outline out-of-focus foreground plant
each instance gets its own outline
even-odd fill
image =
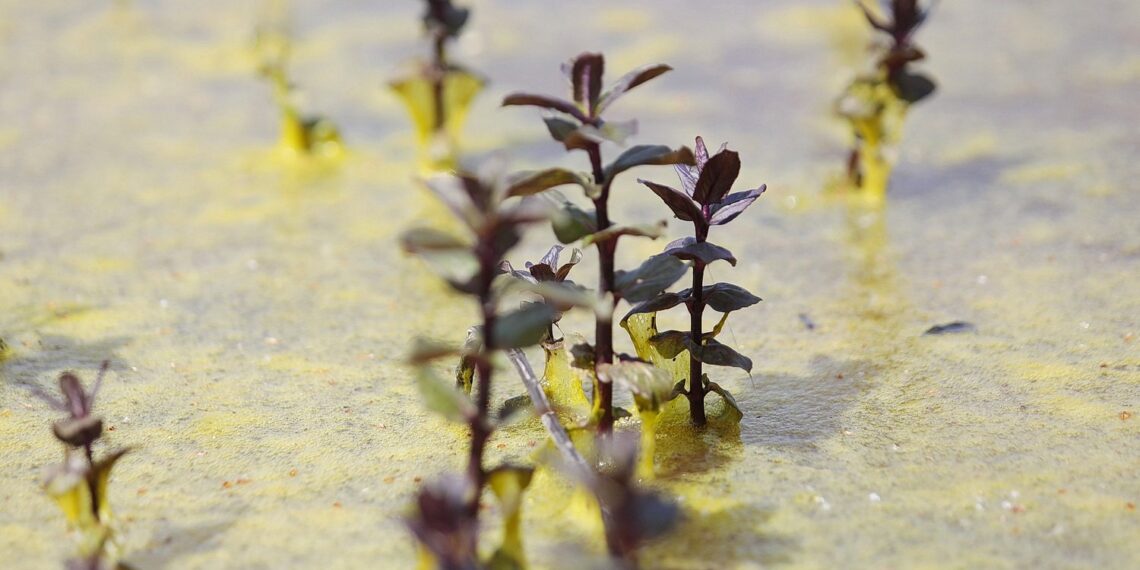
[[[532,181],[526,176],[512,184],[493,172],[480,177],[472,175],[439,176],[427,181],[427,186],[444,202],[467,230],[463,238],[429,228],[414,229],[403,236],[403,248],[422,257],[454,290],[474,299],[481,321],[461,350],[452,346],[418,340],[409,361],[417,368],[418,384],[429,408],[448,419],[468,425],[471,440],[465,477],[450,477],[422,488],[417,499],[417,509],[407,523],[421,543],[424,566],[450,569],[479,568],[490,561],[479,560],[478,549],[480,499],[485,487],[489,486],[506,511],[504,541],[492,559],[500,568],[519,567],[525,564],[520,526],[521,495],[530,481],[532,468],[504,465],[488,470],[483,465],[483,453],[494,430],[510,419],[492,413],[491,400],[496,361],[502,351],[536,345],[545,338],[555,318],[555,310],[546,303],[529,303],[516,310],[503,313],[501,305],[511,291],[499,279],[505,254],[519,242],[524,226],[549,219],[545,210],[532,200],[515,200]],[[472,372],[459,389],[434,373],[432,361],[458,355]]]
[[[454,166],[458,141],[465,118],[472,102],[485,85],[485,79],[453,61],[448,56],[448,44],[457,39],[470,19],[470,8],[455,7],[450,0],[425,0],[426,10],[422,19],[425,32],[431,42],[432,56],[430,61],[418,62],[412,72],[388,84],[404,103],[412,119],[419,143],[425,154],[429,167],[436,169],[446,169]]]
[[[837,112],[850,122],[855,139],[847,164],[848,182],[872,202],[880,202],[885,196],[892,167],[897,157],[905,117],[910,106],[930,96],[936,89],[934,81],[926,75],[912,70],[910,65],[925,58],[925,53],[912,42],[917,29],[929,16],[929,7],[921,7],[918,0],[880,0],[881,10],[872,9],[860,0],[855,0],[871,26],[888,37],[886,42],[875,46],[876,58],[873,71],[856,76],[836,103]]]
[[[112,469],[116,463],[128,450],[122,449],[107,453],[97,461],[93,445],[103,436],[103,419],[93,414],[94,403],[110,363],[104,362],[90,392],[85,390],[77,376],[70,372],[64,373],[58,378],[62,401],[37,388],[35,393],[53,408],[69,415],[52,424],[53,435],[65,446],[63,463],[47,468],[43,484],[44,491],[55,500],[65,515],[70,529],[77,540],[76,554],[65,563],[68,570],[113,570],[126,568],[119,563],[120,549],[116,543],[111,510],[108,500],[108,486]]]

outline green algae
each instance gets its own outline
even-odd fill
[[[946,92],[909,120],[886,211],[863,210],[818,197],[826,174],[843,157],[844,143],[821,126],[836,85],[799,70],[826,69],[835,54],[809,28],[766,38],[754,28],[779,9],[738,20],[728,7],[705,6],[688,17],[697,31],[711,29],[697,54],[658,16],[639,35],[601,31],[588,47],[554,25],[543,48],[516,52],[547,5],[485,2],[462,58],[490,74],[501,92],[523,87],[574,49],[605,47],[615,66],[667,58],[679,71],[656,88],[660,100],[628,111],[656,129],[651,139],[682,143],[701,131],[747,151],[769,183],[772,208],[722,244],[755,262],[733,272],[733,280],[765,294],[755,315],[730,321],[722,332],[757,363],[753,375],[721,378],[746,414],[736,433],[695,433],[683,422],[659,421],[656,485],[681,497],[688,518],[672,539],[649,548],[644,565],[656,568],[755,567],[1124,567],[1137,557],[1135,456],[1140,455],[1137,262],[1134,133],[1119,121],[1133,106],[1136,74],[1091,74],[1078,63],[1115,61],[1130,32],[1069,3],[1049,2],[1044,9],[967,0],[941,6],[946,20],[975,22],[975,30],[936,20],[922,35]],[[0,374],[0,567],[53,569],[69,551],[63,521],[38,488],[39,468],[59,459],[46,428],[53,417],[21,385],[47,385],[64,369],[88,370],[110,357],[114,368],[100,404],[113,427],[108,444],[137,450],[117,470],[110,489],[129,561],[140,568],[293,567],[360,568],[382,559],[410,568],[415,548],[399,521],[420,481],[458,467],[465,434],[421,410],[410,372],[399,366],[409,329],[458,345],[474,317],[426,273],[394,253],[395,237],[406,224],[380,222],[396,210],[436,226],[441,212],[411,180],[417,155],[401,107],[380,88],[387,66],[416,51],[414,34],[393,24],[415,20],[414,5],[381,13],[309,9],[293,72],[322,109],[345,127],[354,151],[334,170],[304,170],[266,159],[278,120],[246,50],[253,23],[240,7],[209,1],[192,9],[163,3],[134,6],[133,35],[99,6],[26,5],[3,29],[7,53],[0,72],[20,87],[3,91],[5,184],[0,189],[0,333],[12,350]],[[522,502],[527,555],[534,568],[562,568],[567,560],[603,563],[595,506],[554,472],[540,470]],[[531,118],[496,112],[490,95],[477,100],[469,118],[472,150],[506,146],[541,164],[561,154],[535,136]],[[546,439],[541,427],[524,421],[492,439],[489,462],[528,462]],[[664,215],[628,182],[614,194],[623,219],[647,222]],[[959,318],[978,324],[977,335],[919,337],[928,326]],[[972,36],[988,32],[1021,67],[1012,71]],[[500,544],[502,511],[489,496],[488,545]],[[723,61],[739,62],[746,71],[699,85]],[[626,267],[661,246],[630,243]],[[1086,103],[1074,109],[1071,96],[1051,85],[1078,85]],[[376,41],[387,62],[352,51]],[[524,259],[544,252],[549,236],[535,236]],[[743,118],[728,113],[739,101],[754,112]],[[507,382],[496,402],[523,391]],[[589,330],[569,312],[566,330]],[[818,327],[806,331],[797,314],[808,313]],[[360,86],[352,77],[374,77],[375,91]],[[1028,22],[1004,38],[1014,16]],[[581,16],[591,5],[560,8]]]

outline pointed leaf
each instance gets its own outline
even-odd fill
[[[737,261],[731,252],[725,248],[709,242],[698,242],[694,237],[686,237],[670,243],[663,251],[682,260],[694,260],[706,265],[717,260],[724,260],[735,266]]]
[[[691,150],[686,147],[681,147],[675,150],[663,145],[637,145],[626,150],[621,155],[605,168],[605,177],[607,181],[611,181],[619,174],[636,166],[647,165],[693,164],[695,160]]]
[[[644,301],[656,296],[673,284],[685,274],[688,268],[683,262],[666,254],[659,254],[649,258],[637,268],[631,271],[615,271],[615,288],[621,297],[632,303]]]
[[[506,193],[506,197],[525,196],[532,195],[554,187],[569,184],[578,184],[584,188],[591,183],[581,175],[562,168],[552,168],[540,171],[519,173],[513,176],[508,182],[508,187]]]
[[[759,188],[751,190],[729,194],[720,203],[711,205],[709,220],[709,225],[723,225],[733,220],[756,200],[766,189],[766,185],[761,185]]]
[[[706,306],[722,313],[738,310],[752,305],[763,300],[735,284],[726,283],[718,283],[713,285],[704,287],[702,292],[703,300]]]
[[[411,365],[422,365],[436,359],[457,354],[459,352],[458,348],[449,344],[420,338],[416,338],[413,343],[412,349],[407,360]]]
[[[733,184],[738,177],[741,165],[738,153],[728,150],[724,150],[713,156],[703,167],[694,192],[693,199],[701,204],[711,204],[719,201],[730,191]]]
[[[610,142],[620,146],[623,146],[628,138],[638,133],[638,124],[636,120],[620,121],[610,121],[603,123],[599,126],[585,125],[578,129],[577,134],[594,143],[600,144],[606,142]]]
[[[667,226],[666,222],[662,220],[655,224],[615,225],[609,227],[601,231],[592,234],[583,239],[583,245],[585,246],[610,240],[615,239],[621,236],[631,236],[646,237],[655,239],[663,235]]]
[[[418,387],[428,409],[441,415],[446,419],[461,423],[465,422],[476,415],[476,410],[474,405],[468,397],[455,389],[436,375],[431,369],[425,366],[417,367],[416,379]]]
[[[666,358],[674,358],[683,352],[688,350],[691,343],[691,333],[674,330],[669,330],[658,333],[649,339],[650,344],[657,350],[660,355]]]
[[[571,116],[584,123],[591,121],[574,103],[560,99],[552,97],[534,94],[520,93],[515,93],[505,97],[501,106],[534,106],[561,112]]]
[[[580,124],[558,117],[544,117],[544,121],[552,138],[562,143],[567,150],[584,149],[588,148],[594,141],[582,134]]]
[[[718,384],[713,382],[707,382],[707,387],[709,391],[716,393],[722,397],[726,405],[725,415],[731,423],[739,423],[743,418],[743,413],[732,394]]]
[[[571,258],[568,262],[557,269],[556,278],[558,281],[562,281],[566,279],[573,268],[574,267],[581,262],[583,253],[579,248],[572,248]]]
[[[575,102],[587,110],[591,116],[596,116],[597,104],[601,94],[604,71],[604,56],[599,53],[582,53],[569,63],[569,72]]]
[[[562,243],[567,244],[574,242],[597,231],[595,215],[592,211],[588,212],[569,202],[562,202],[551,219],[553,230],[557,239]]]
[[[675,189],[649,181],[638,179],[638,182],[646,186],[658,196],[672,211],[676,218],[689,222],[700,220],[703,222],[703,217],[699,206],[695,203],[685,194]],[[688,168],[683,166],[678,166],[678,168]]]
[[[401,237],[401,243],[404,250],[409,253],[420,254],[427,252],[465,250],[471,246],[462,240],[444,232],[429,228],[415,228],[404,233]]]
[[[597,113],[599,114],[611,105],[625,93],[673,69],[669,66],[664,64],[656,64],[641,67],[630,72],[619,78],[601,98],[598,104]]]
[[[599,380],[627,388],[632,394],[639,410],[656,410],[672,396],[674,382],[669,372],[645,362],[632,361],[609,364],[603,364],[598,367]]]
[[[554,317],[554,309],[548,305],[541,303],[530,303],[525,305],[520,309],[497,318],[492,336],[493,338],[492,347],[498,349],[521,348],[537,344],[545,337]]]
[[[909,103],[913,104],[933,94],[936,89],[936,85],[928,76],[921,74],[908,72],[905,68],[898,71],[892,79],[892,84],[900,98]]]
[[[623,324],[631,316],[635,314],[648,313],[654,313],[672,308],[688,301],[689,295],[683,293],[678,293],[666,292],[651,298],[634,306],[626,315],[622,320]]]
[[[698,360],[706,364],[741,368],[750,373],[752,366],[752,360],[742,355],[734,349],[713,339],[705,340],[704,346],[697,346],[690,337],[686,342],[691,354]]]

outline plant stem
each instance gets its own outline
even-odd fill
[[[91,443],[86,443],[84,446],[85,457],[88,465],[88,476],[86,477],[91,499],[91,508],[95,520],[99,521],[99,510],[98,483],[97,477],[94,476],[95,472],[95,463],[93,457],[93,449]]]
[[[434,129],[437,133],[444,130],[446,123],[444,99],[444,82],[447,70],[445,42],[447,38],[445,34],[437,32],[433,39],[433,93],[434,115],[435,120]]]
[[[702,363],[690,350],[689,361],[690,366],[689,383],[687,397],[689,402],[691,421],[698,426],[704,426],[707,422],[704,405],[705,389],[703,383]],[[689,308],[691,318],[690,327],[690,332],[692,340],[696,346],[702,346],[703,330],[703,312],[704,308],[703,289],[704,264],[698,260],[694,261],[692,285],[692,299]]]
[[[491,246],[482,243],[475,249],[481,265],[480,274],[479,305],[482,317],[483,331],[483,350],[476,362],[477,389],[476,406],[476,414],[470,423],[472,441],[469,452],[468,469],[468,478],[472,486],[473,494],[469,508],[471,518],[477,518],[480,498],[486,477],[482,462],[484,451],[492,430],[489,421],[490,398],[493,369],[490,358],[494,347],[493,339],[496,321],[495,309],[491,288],[495,274],[496,260]]]
[[[593,173],[594,182],[602,187],[600,196],[593,200],[595,206],[597,227],[598,232],[611,226],[608,213],[608,203],[610,184],[605,178],[599,145],[595,143],[587,148]],[[612,294],[614,289],[614,270],[616,247],[616,238],[598,242],[597,247],[599,255],[599,296],[605,297],[607,293]],[[612,316],[596,318],[595,345],[595,377],[600,378],[597,373],[598,367],[613,362],[613,329]],[[612,384],[598,380],[598,393],[594,396],[600,399],[602,415],[599,421],[599,432],[604,435],[612,432],[614,420],[612,400],[613,396]],[[614,307],[610,307],[610,315]]]

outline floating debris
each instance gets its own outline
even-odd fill
[[[932,335],[953,334],[971,332],[977,332],[977,328],[974,324],[964,321],[954,321],[949,323],[932,326],[923,333],[923,336]]]

